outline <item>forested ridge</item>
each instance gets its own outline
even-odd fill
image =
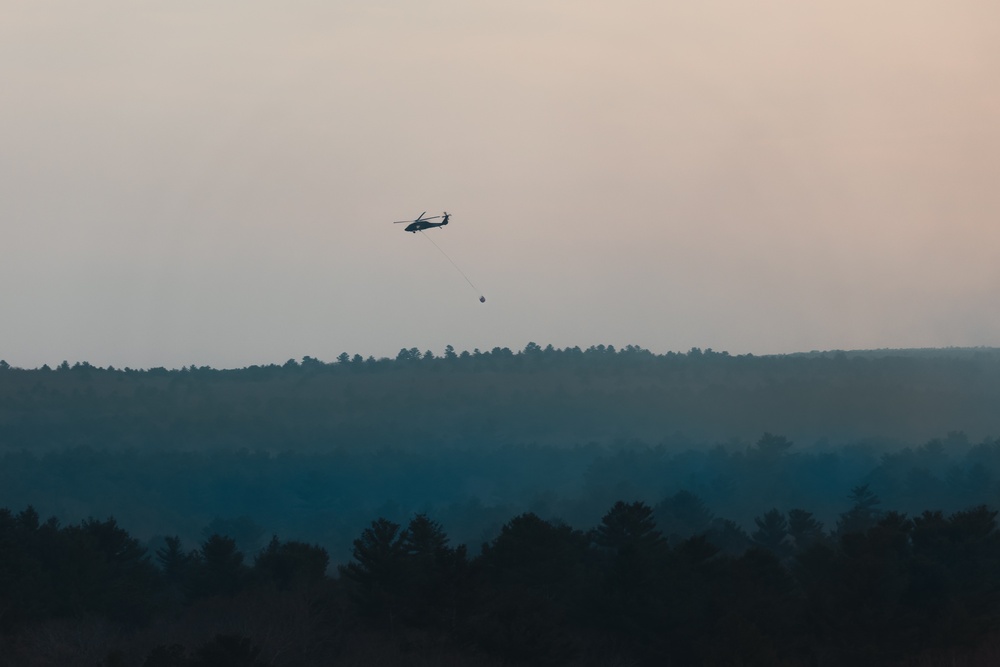
[[[279,365],[223,370],[207,368],[120,370],[66,362],[54,369],[19,369],[0,362],[0,448],[95,447],[244,448],[255,450],[316,450],[349,445],[408,447],[528,443],[569,445],[630,439],[653,443],[672,437],[706,440],[752,439],[769,430],[806,443],[822,438],[839,442],[878,437],[918,443],[959,429],[975,440],[1000,433],[1000,351],[987,349],[935,354],[894,351],[872,354],[837,353],[759,357],[698,350],[658,355],[634,346],[557,349],[530,344],[516,354],[507,348],[457,353],[449,346],[443,356],[403,348],[393,360],[344,355],[328,363],[309,357]]]
[[[240,369],[116,369],[66,362],[55,368],[22,369],[0,362],[0,508],[0,568],[0,665],[362,665],[585,664],[987,665],[1000,660],[1000,543],[995,512],[1000,500],[1000,352],[991,349],[840,352],[761,357],[697,350],[657,355],[636,347],[544,348],[530,343],[525,349],[434,353],[405,348],[392,360],[343,355],[330,363],[311,358]]]

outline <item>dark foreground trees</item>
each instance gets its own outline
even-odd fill
[[[589,533],[527,513],[514,517],[474,556],[451,544],[441,524],[421,514],[404,526],[378,518],[357,538],[352,559],[331,578],[327,554],[317,546],[275,539],[250,559],[228,537],[215,535],[193,550],[171,537],[151,556],[112,519],[62,527],[29,509],[16,513],[0,509],[0,665],[35,664],[186,667],[197,665],[449,664],[830,665],[991,664],[987,654],[1000,646],[1000,539],[996,511],[982,506],[948,515],[930,510],[912,518],[895,512],[870,513],[858,531],[846,527],[878,500],[856,488],[854,505],[829,534],[806,510],[766,512],[738,552],[713,528],[683,539],[664,539],[649,505],[618,501]]]

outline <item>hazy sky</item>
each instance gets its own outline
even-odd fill
[[[136,367],[198,365],[233,367],[311,356],[331,361],[341,352],[393,357],[402,346],[433,350],[554,345],[637,344],[657,352],[698,347],[759,354],[817,349],[1000,345],[1000,7],[996,0],[904,1],[701,0],[694,2],[551,0],[294,0],[0,1],[0,315],[0,358],[23,367],[78,361]],[[428,240],[390,223],[425,211],[454,214],[449,228],[427,232],[476,285],[475,291]]]

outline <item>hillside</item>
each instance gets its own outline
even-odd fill
[[[314,359],[229,370],[201,368],[131,370],[64,363],[56,369],[19,369],[0,363],[0,448],[32,450],[78,446],[188,449],[323,450],[333,447],[377,446],[408,447],[526,444],[568,445],[636,440],[647,443],[752,441],[765,431],[779,432],[799,442],[846,442],[864,438],[919,442],[959,430],[976,440],[1000,433],[1000,354],[995,350],[901,350],[773,356],[734,356],[709,350],[658,355],[636,347],[546,348],[531,344],[518,353],[505,348],[441,356],[402,349],[394,360],[343,356],[330,364]]]

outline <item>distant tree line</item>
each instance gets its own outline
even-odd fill
[[[471,555],[464,546],[453,546],[441,523],[417,513],[404,524],[377,518],[354,539],[351,560],[331,574],[327,552],[318,546],[274,538],[250,561],[229,536],[214,534],[190,551],[175,537],[150,554],[113,519],[62,526],[54,519],[43,521],[33,509],[0,512],[0,664],[133,665],[156,667],[364,664],[542,665],[671,664],[816,665],[987,664],[1000,646],[1000,540],[995,511],[982,505],[950,514],[930,510],[911,516],[879,509],[879,499],[863,484],[851,490],[852,505],[828,528],[806,510],[769,511],[756,518],[751,532],[723,520],[704,532],[680,540],[667,537],[654,509],[641,501],[616,501],[593,528],[584,531],[525,512],[506,521],[497,536]]]
[[[579,527],[592,525],[617,498],[629,497],[654,506],[661,529],[674,541],[705,531],[721,515],[748,529],[767,509],[809,507],[820,521],[831,523],[845,510],[845,489],[865,484],[892,510],[915,515],[928,505],[949,513],[980,504],[1000,507],[1000,439],[973,444],[960,432],[913,447],[867,440],[840,447],[798,444],[781,435],[764,434],[751,444],[678,442],[653,446],[635,442],[569,447],[527,445],[452,449],[335,448],[325,452],[201,451],[73,448],[46,452],[0,452],[0,506],[32,506],[67,523],[112,514],[135,529],[134,535],[153,550],[162,546],[163,536],[176,534],[190,544],[218,531],[227,533],[251,556],[263,547],[270,532],[323,546],[336,564],[350,559],[352,540],[374,515],[401,523],[415,513],[430,513],[447,526],[454,542],[475,545],[494,538],[508,517],[526,512]]]
[[[190,366],[175,370],[100,368],[85,362],[24,370],[0,361],[0,449],[43,449],[55,447],[231,448],[314,451],[335,447],[417,447],[608,443],[622,438],[654,443],[673,437],[707,440],[749,439],[764,431],[779,432],[807,443],[825,437],[836,443],[872,437],[917,442],[960,429],[976,439],[1000,435],[1000,353],[996,350],[848,353],[771,356],[736,355],[695,348],[686,353],[655,354],[636,346],[551,347],[530,343],[518,352],[503,348],[457,352],[449,345],[441,357],[417,348],[401,349],[394,359],[345,354],[328,363],[309,356],[277,364],[227,370]]]

